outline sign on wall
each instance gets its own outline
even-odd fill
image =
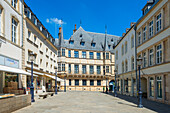
[[[20,61],[16,60],[3,56],[0,55],[0,65],[4,65],[9,67],[18,68],[19,68],[19,62]]]

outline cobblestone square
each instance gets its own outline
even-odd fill
[[[114,113],[152,113],[161,112],[162,109],[162,113],[168,113],[169,110],[168,105],[161,105],[161,103],[158,104],[150,101],[146,102],[144,99],[146,106],[148,102],[148,104],[151,108],[145,107],[145,105],[144,106],[144,108],[138,108],[136,104],[133,103],[135,102],[126,101],[128,99],[123,99],[119,97],[118,98],[113,96],[113,94],[106,94],[98,92],[82,92],[76,91],[78,92],[69,92],[63,93],[65,92],[59,92],[58,95],[53,96],[45,99],[38,99],[36,96],[36,102],[29,106],[14,112],[15,113],[67,113]],[[135,99],[137,100],[138,99],[134,98],[132,96],[132,101]],[[159,110],[155,109],[155,107],[159,109],[161,110]],[[149,105],[151,104],[153,104],[154,105]]]

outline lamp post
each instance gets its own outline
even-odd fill
[[[115,74],[115,97],[117,97],[117,83],[116,79],[117,73],[117,69],[114,70]]]
[[[66,92],[66,76],[64,76],[64,92]]]
[[[141,83],[140,70],[142,63],[142,58],[138,58],[137,60],[138,64],[139,76],[139,95],[138,106],[139,108],[143,108],[142,101],[142,94],[141,87]]]
[[[32,53],[30,53],[30,57],[31,65],[31,84],[30,88],[31,98],[31,102],[35,102],[34,97],[34,91],[33,78],[33,62],[35,59],[35,55],[32,51]]]
[[[54,67],[55,71],[55,94],[57,94],[57,66]]]

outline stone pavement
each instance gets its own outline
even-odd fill
[[[49,97],[45,99],[36,99],[36,102],[29,106],[14,112],[15,113],[138,113],[152,113],[161,112],[147,107],[142,108],[138,108],[136,104],[132,102],[127,101],[120,98],[120,96],[117,98],[114,97],[113,94],[106,94],[98,92],[80,92],[76,91],[78,92],[69,92],[63,93],[65,92],[59,92],[58,95],[52,96],[54,97]],[[162,110],[166,109],[167,111],[166,113],[170,112],[169,108],[166,108],[170,106],[167,105],[163,106],[160,107],[159,106],[155,106]],[[154,105],[149,105],[152,106],[154,107],[154,106]],[[136,99],[135,97],[133,100]]]

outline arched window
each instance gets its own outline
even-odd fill
[[[135,47],[134,46],[134,36],[132,34],[131,41],[131,48]]]
[[[122,57],[124,54],[124,45],[122,45]]]
[[[127,40],[125,43],[125,53],[127,53]]]

